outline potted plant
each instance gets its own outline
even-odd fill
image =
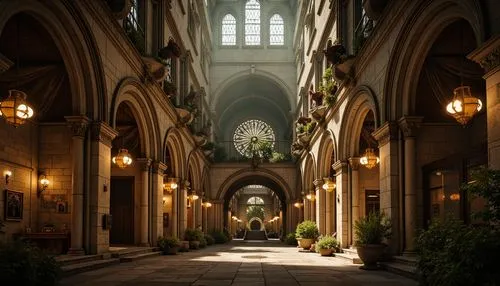
[[[296,231],[296,235],[297,239],[299,242],[299,246],[306,250],[310,249],[311,246],[319,235],[319,232],[316,224],[314,221],[306,220],[297,225]]]
[[[162,48],[158,51],[158,56],[164,59],[167,59],[175,57],[177,58],[178,57],[181,55],[181,50],[178,44],[171,38],[170,38],[168,42],[167,46],[166,46]]]
[[[383,242],[384,240],[389,238],[391,234],[391,223],[389,218],[384,213],[372,212],[368,216],[361,218],[355,222],[355,230],[357,251],[358,255],[365,265],[359,268],[368,270],[377,269],[377,263],[382,255],[386,246]]]
[[[178,251],[180,246],[179,240],[175,237],[159,237],[158,240],[157,244],[163,254],[168,254],[173,255],[177,254]]]
[[[185,230],[185,234],[184,239],[187,241],[189,241],[189,248],[192,249],[199,249],[201,240],[204,238],[204,233],[197,229],[191,229],[189,228]]]
[[[339,248],[339,243],[336,239],[335,237],[328,235],[321,237],[317,243],[315,244],[315,248],[316,252],[320,253],[321,256],[331,256],[333,252],[337,252]]]

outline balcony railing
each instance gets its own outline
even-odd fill
[[[353,45],[354,53],[356,54],[360,51],[367,39],[370,35],[373,29],[374,25],[373,20],[369,19],[366,14],[364,14],[358,24],[356,28],[354,36]]]
[[[220,141],[222,142],[217,142],[217,146],[219,146],[214,153],[214,162],[248,162],[252,160],[252,158],[243,155],[236,149],[234,141]],[[275,141],[271,142],[273,153],[279,153],[283,155],[273,156],[276,158],[281,157],[279,161],[292,161],[290,146],[291,146],[291,141],[287,140],[283,140],[281,141]],[[271,158],[264,159],[264,161],[270,160],[270,162],[274,162],[272,155]]]

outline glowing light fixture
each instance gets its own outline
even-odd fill
[[[311,192],[307,194],[306,197],[307,199],[311,201],[315,201],[316,197],[314,193],[312,192]]]
[[[203,207],[208,208],[212,207],[212,203],[211,203],[208,201],[204,202],[202,204]]]
[[[178,188],[177,179],[178,178],[168,178],[168,179],[167,183],[164,183],[163,186],[164,190],[168,191],[170,193],[176,189]]]
[[[301,208],[303,205],[303,203],[301,202],[298,202],[294,203],[294,206],[297,208]]]
[[[124,148],[120,149],[119,150],[118,155],[112,158],[112,162],[118,166],[119,168],[123,169],[127,167],[132,164],[132,158],[127,149]]]
[[[3,174],[5,178],[5,184],[8,185],[10,181],[10,179],[12,176],[12,171],[8,170],[5,170],[3,173]]]
[[[366,167],[366,168],[371,169],[377,165],[379,163],[380,159],[375,155],[374,150],[373,148],[367,148],[363,157],[360,158],[360,164],[361,164]]]
[[[25,123],[25,121],[33,116],[34,112],[30,105],[26,101],[27,96],[24,92],[17,90],[9,90],[9,94],[6,99],[0,101],[0,114],[7,122],[9,124],[15,127],[17,127]]]
[[[461,200],[460,199],[460,194],[456,193],[454,193],[450,195],[450,200],[455,201]]]
[[[482,101],[478,98],[472,96],[470,86],[462,86],[462,85],[454,89],[454,95],[452,101],[447,104],[446,108],[447,112],[457,120],[460,124],[465,125],[471,120],[474,115],[481,111],[482,107]]]
[[[322,186],[323,189],[328,192],[332,192],[336,187],[336,185],[331,178],[323,178],[324,182],[324,184]]]

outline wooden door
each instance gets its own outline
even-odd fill
[[[110,244],[133,245],[134,243],[134,177],[112,177],[111,180],[110,207],[110,213],[112,216],[112,224],[110,232]]]

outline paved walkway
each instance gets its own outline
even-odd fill
[[[359,270],[358,266],[345,263],[341,258],[329,257],[323,257],[315,253],[301,253],[294,247],[285,246],[281,243],[276,241],[259,242],[253,241],[234,241],[225,245],[216,245],[200,250],[179,254],[175,256],[161,256],[128,263],[124,263],[93,271],[80,274],[63,279],[62,285],[171,285],[249,285],[253,286],[276,285],[286,286],[293,285],[340,285],[345,286],[364,285],[368,286],[417,285],[415,281],[384,271],[367,271]]]

